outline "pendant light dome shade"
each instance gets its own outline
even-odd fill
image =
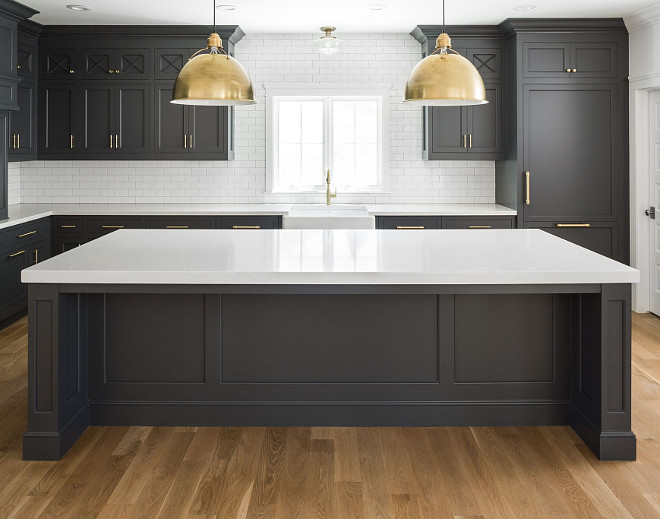
[[[171,102],[176,104],[199,105],[218,105],[222,106],[255,104],[253,89],[249,76],[243,66],[233,57],[223,54],[212,52],[208,54],[200,54],[190,59],[182,69],[175,82]]]
[[[404,102],[433,106],[464,106],[484,104],[488,103],[484,84],[481,76],[472,63],[458,54],[450,53],[437,53],[426,57],[415,66],[405,86]]]

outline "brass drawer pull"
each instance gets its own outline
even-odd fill
[[[75,229],[78,227],[75,225],[61,225],[61,228],[64,229]]]
[[[38,231],[34,230],[32,231],[18,235],[17,238],[24,238],[24,237],[32,235],[38,233],[36,232]]]
[[[396,229],[408,230],[415,229],[425,229],[425,227],[423,226],[397,226]]]
[[[558,223],[557,222],[556,227],[561,228],[588,228],[592,226],[588,223]]]
[[[106,229],[122,229],[126,226],[122,225],[102,225],[101,228]]]
[[[168,229],[187,229],[190,227],[186,225],[169,225],[165,227]]]
[[[467,227],[470,229],[490,229],[493,227],[490,225],[471,225]]]
[[[25,254],[26,251],[24,250],[22,250],[8,255],[8,258],[13,258],[23,254]]]
[[[529,206],[531,202],[530,197],[530,172],[526,170],[525,174],[526,188],[526,193],[525,204]]]
[[[239,225],[235,225],[234,224],[233,229],[260,229],[262,228],[258,225],[253,226]]]

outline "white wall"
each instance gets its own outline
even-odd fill
[[[643,212],[650,206],[650,144],[649,98],[651,90],[660,89],[660,3],[626,18],[626,22],[630,35],[629,41],[630,49],[630,180],[631,265],[639,269],[641,273],[641,282],[633,288],[633,310],[640,312],[649,312],[650,262],[650,229],[649,220]]]
[[[236,57],[247,69],[255,86],[257,105],[236,108],[236,159],[229,162],[126,161],[80,162],[63,161],[23,163],[20,170],[20,190],[13,190],[12,202],[35,203],[66,202],[135,203],[253,203],[322,202],[323,195],[274,195],[265,193],[265,85],[269,88],[305,83],[332,85],[363,84],[391,85],[390,108],[390,194],[346,196],[339,192],[337,202],[390,203],[493,203],[495,198],[494,161],[422,161],[422,115],[419,107],[400,104],[405,81],[422,54],[419,43],[407,34],[342,34],[343,48],[336,56],[321,56],[310,44],[317,34],[259,34],[246,36],[236,47]]]

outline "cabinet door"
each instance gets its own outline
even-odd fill
[[[467,153],[468,138],[467,115],[466,109],[462,107],[431,107],[428,112],[428,129],[429,133],[428,144],[429,149],[428,158],[443,159],[443,154],[450,153]]]
[[[155,104],[156,108],[155,121],[155,154],[163,154],[187,156],[187,144],[188,140],[187,129],[187,121],[188,113],[184,106],[170,103],[172,92],[172,83],[165,85],[156,85],[155,90]]]
[[[51,257],[51,253],[49,243],[48,241],[41,241],[31,245],[30,250],[30,261],[31,265],[37,264]]]
[[[118,50],[114,52],[113,65],[116,67],[115,70],[116,79],[149,79],[153,76],[151,60],[151,50],[142,48],[131,48]]]
[[[523,77],[529,78],[540,77],[544,78],[559,77],[568,77],[567,70],[570,66],[570,44],[566,42],[524,42],[522,46],[523,71]]]
[[[190,153],[197,155],[203,154],[216,160],[224,160],[228,158],[227,131],[228,122],[227,118],[228,114],[228,107],[200,106],[191,106],[188,108],[189,114],[189,139],[188,144]]]
[[[100,49],[93,49],[95,48],[83,50],[83,68],[82,75],[83,79],[110,79],[114,78],[115,70],[115,65],[112,58],[112,51],[104,48]]]
[[[281,216],[271,215],[255,215],[253,216],[226,216],[218,217],[216,221],[216,228],[221,229],[237,229],[235,230],[248,229],[254,230],[263,229],[276,229],[281,228]]]
[[[36,65],[37,47],[19,41],[18,45],[17,60],[17,72],[20,77],[36,79],[37,75]]]
[[[530,203],[524,205],[524,221],[613,220],[618,217],[614,198],[618,191],[616,171],[625,166],[622,161],[624,146],[622,139],[627,137],[619,135],[617,85],[547,85],[539,86],[527,85],[523,87],[523,169],[529,171]]]
[[[154,65],[154,79],[175,79],[180,71],[193,53],[189,48],[156,48],[154,55],[155,62]]]
[[[151,87],[133,83],[127,84],[121,83],[116,87],[116,113],[117,121],[115,126],[119,144],[118,154],[122,155],[137,154],[147,154],[151,152],[151,123],[152,119],[151,114]]]
[[[0,255],[0,286],[2,289],[0,292],[0,320],[10,316],[24,307],[27,300],[27,285],[22,284],[20,279],[22,270],[30,265],[30,250],[28,246],[27,248],[5,250]]]
[[[71,48],[54,48],[43,50],[40,57],[41,68],[44,79],[72,79],[77,78],[80,74],[78,66],[78,50]]]
[[[7,178],[8,172],[7,155],[8,150],[6,146],[0,144],[0,219],[4,219],[7,218],[8,210],[8,187]],[[9,141],[9,117],[7,111],[0,110],[0,143]]]
[[[577,71],[571,74],[572,77],[583,77],[616,78],[618,75],[617,62],[617,44],[613,42],[607,43],[598,43],[585,42],[571,44],[571,68]]]
[[[501,79],[503,74],[502,71],[503,66],[502,59],[502,49],[498,47],[493,47],[489,48],[468,48],[464,57],[470,61],[479,72],[484,80],[495,79]]]
[[[23,81],[18,86],[18,98],[19,110],[10,112],[10,145],[9,150],[10,156],[21,157],[25,160],[31,155],[36,156],[35,142],[36,138],[36,88],[34,83]]]
[[[502,85],[497,83],[490,84],[486,83],[486,96],[488,104],[473,106],[465,109],[468,117],[468,154],[483,153],[498,153],[502,152],[502,138],[504,131],[502,120]]]
[[[42,89],[42,102],[39,116],[40,120],[39,128],[40,132],[40,147],[46,155],[70,154],[75,153],[79,135],[78,116],[77,104],[79,100],[77,87],[70,83],[60,83],[44,82]]]
[[[15,21],[4,17],[0,17],[0,75],[8,75],[13,76],[16,72],[17,42],[17,25]]]
[[[115,147],[115,101],[114,97],[115,91],[113,84],[105,82],[87,82],[83,88],[83,140],[81,144],[83,153],[100,153],[107,154],[113,151]]]
[[[85,243],[87,240],[83,236],[79,237],[57,237],[57,249],[56,254],[60,254],[69,251],[78,247]]]
[[[578,225],[584,225],[588,223],[589,227],[570,227],[571,224],[558,224],[561,225],[570,225],[567,227],[559,227],[557,223],[548,222],[546,223],[535,223],[530,225],[526,225],[527,228],[537,228],[610,258],[617,260],[619,259],[618,254],[619,250],[617,224],[616,222],[582,222],[576,224]]]
[[[449,229],[510,229],[514,227],[514,217],[512,216],[501,217],[485,216],[450,216],[446,217],[442,217],[442,229]]]

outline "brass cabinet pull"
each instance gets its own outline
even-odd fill
[[[16,135],[14,134],[12,134],[12,149],[16,149]]]
[[[557,222],[556,227],[561,228],[589,228],[591,225],[588,223],[558,223]]]
[[[24,250],[22,250],[8,255],[8,258],[13,258],[23,254],[25,254],[26,251]]]
[[[233,229],[260,229],[262,228],[258,225],[252,226],[239,225],[235,225],[234,224]]]
[[[191,148],[195,147],[193,145],[193,136],[191,133],[189,136],[189,148],[193,149]]]
[[[73,149],[74,149],[75,145],[75,142],[73,134],[71,134],[70,137],[70,148]]]
[[[186,225],[169,225],[165,227],[167,228],[165,229],[187,229],[190,227]]]
[[[17,238],[24,238],[24,237],[32,235],[38,233],[36,232],[38,231],[34,230],[32,231],[18,235]]]
[[[490,229],[493,227],[490,225],[471,225],[467,227],[470,229]]]
[[[39,261],[38,253],[38,249],[35,249],[34,252],[34,261],[36,265]]]
[[[106,229],[122,229],[126,227],[123,225],[102,225],[101,228]]]
[[[526,184],[526,193],[525,204],[529,206],[531,202],[530,197],[530,172],[526,170],[525,174]]]
[[[110,149],[113,149],[113,137],[111,133],[110,136]]]
[[[467,148],[467,135],[465,134],[463,134],[463,147],[466,148]]]
[[[64,229],[74,229],[78,227],[75,225],[61,225],[61,228]]]
[[[17,134],[17,148],[20,149],[20,134]]]
[[[184,148],[186,148],[187,150],[188,146],[187,139],[188,139],[187,135],[184,134]]]
[[[408,230],[415,229],[425,229],[425,227],[423,226],[397,226],[396,229]]]
[[[472,134],[469,134],[469,147],[471,150],[472,146]]]
[[[115,134],[115,149],[119,149],[119,135],[117,134]]]

